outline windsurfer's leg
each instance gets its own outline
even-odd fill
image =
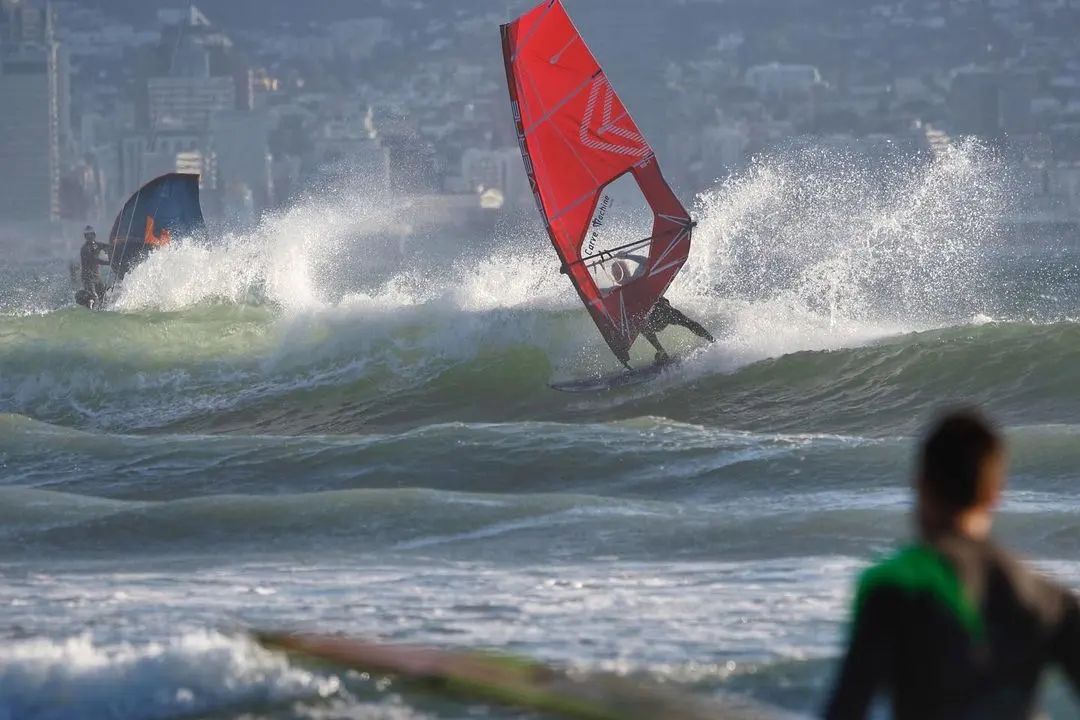
[[[662,362],[668,360],[669,357],[665,349],[663,348],[654,332],[643,330],[641,334],[657,351],[655,358],[655,362]]]
[[[696,322],[688,319],[686,324],[684,326],[693,333],[698,336],[711,342],[715,342],[715,339],[703,326]]]
[[[696,335],[711,342],[715,342],[714,337],[700,324],[692,320],[680,311],[671,308],[669,323],[678,325],[687,329]]]

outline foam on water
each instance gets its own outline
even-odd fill
[[[252,232],[229,233],[211,246],[181,241],[155,252],[127,276],[111,306],[122,312],[153,310],[178,310],[209,301],[241,303],[263,298],[291,311],[325,308],[333,289],[321,282],[318,269],[371,236],[392,229],[395,219],[392,206],[384,196],[373,192],[359,177],[341,176],[335,179],[342,184],[320,188],[284,211],[267,215]]]
[[[6,640],[0,647],[0,719],[36,718],[42,720],[139,717],[149,719],[184,717],[246,706],[279,703],[294,699],[330,697],[341,687],[337,677],[324,677],[291,666],[283,656],[269,653],[248,640],[199,629],[161,642],[108,644],[96,642],[89,633],[65,639]]]
[[[46,397],[77,398],[87,413],[95,403],[86,397],[110,393],[175,394],[175,405],[153,409],[177,417],[229,409],[199,392],[216,386],[235,399],[240,389],[259,398],[283,389],[356,381],[386,372],[414,385],[487,351],[528,345],[570,376],[606,366],[610,359],[539,229],[502,238],[499,249],[480,259],[435,260],[422,246],[406,252],[378,237],[407,218],[399,207],[352,181],[266,218],[250,233],[228,235],[210,247],[181,242],[155,253],[128,275],[113,305],[119,312],[77,323],[63,317],[1,318],[0,333],[22,338],[41,336],[47,356],[39,363],[13,357],[0,381],[0,398],[12,398],[16,409],[32,407]],[[995,228],[1005,192],[997,163],[977,146],[957,146],[934,160],[898,159],[874,166],[830,151],[794,151],[768,159],[700,197],[696,208],[700,223],[689,262],[670,292],[676,304],[714,330],[722,342],[696,353],[683,377],[728,371],[757,360],[795,352],[862,345],[882,337],[969,320],[982,309],[981,261],[996,241]],[[696,346],[683,332],[671,331],[664,340],[683,355]],[[239,308],[238,312],[213,314],[211,301]],[[243,313],[243,304],[253,301],[271,307]],[[115,415],[101,423],[126,422]]]
[[[999,246],[998,221],[1007,198],[1007,184],[999,162],[975,144],[952,146],[933,160],[901,158],[878,164],[821,149],[797,151],[764,160],[698,198],[697,213],[700,219],[691,256],[672,293],[673,300],[698,312],[720,314],[728,323],[725,344],[744,361],[802,350],[832,349],[860,345],[876,338],[964,322],[989,299],[983,275],[985,257]]]
[[[700,222],[690,260],[670,293],[675,303],[714,326],[725,328],[726,362],[741,363],[797,350],[823,349],[860,344],[877,337],[964,321],[980,310],[987,290],[981,278],[982,256],[994,249],[997,223],[1007,195],[1001,166],[978,145],[956,145],[932,160],[898,157],[876,164],[828,150],[793,151],[766,159],[698,198],[696,213]],[[382,283],[370,285],[371,265],[386,261],[387,248],[371,237],[407,218],[401,210],[353,185],[335,194],[311,198],[280,214],[268,217],[251,233],[228,236],[210,249],[182,243],[157,253],[130,275],[115,305],[121,311],[180,309],[213,299],[237,303],[252,299],[253,292],[307,323],[313,314],[347,315],[355,323],[414,322],[418,313],[440,315],[443,325],[467,326],[473,316],[515,309],[517,323],[532,310],[577,309],[579,302],[560,273],[545,236],[535,228],[501,240],[499,249],[483,260],[436,262],[421,248],[389,259],[395,269]],[[350,271],[365,290],[345,287],[328,266],[344,255],[359,263]],[[527,327],[517,329],[516,338],[530,338]]]

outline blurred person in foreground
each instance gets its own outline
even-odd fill
[[[989,540],[993,517],[1005,484],[1007,455],[1003,437],[978,412],[961,409],[937,420],[922,444],[915,484],[917,541],[864,572],[858,581],[849,647],[824,716],[830,720],[866,717],[878,692],[888,695],[894,719],[1024,719],[1037,717],[1039,677],[1050,664],[1062,668],[1076,696],[1080,694],[1080,607],[1073,593],[1034,573]]]

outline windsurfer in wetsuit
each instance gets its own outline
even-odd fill
[[[80,249],[81,278],[84,291],[88,294],[95,305],[100,302],[105,292],[105,288],[100,275],[100,266],[109,265],[109,260],[100,259],[99,254],[103,251],[108,252],[108,246],[96,242],[96,233],[91,225],[87,225],[84,231],[84,242]]]
[[[1071,592],[1031,571],[988,539],[993,515],[1005,480],[1006,452],[1002,438],[979,414],[967,410],[941,418],[923,443],[916,486],[918,541],[862,574],[856,590],[853,627],[847,653],[825,715],[828,720],[864,719],[877,692],[889,694],[893,718],[918,720],[1029,719],[1037,716],[1036,693],[1045,667],[1059,665],[1076,695],[1080,695],[1080,604]]]
[[[686,328],[696,335],[711,342],[715,341],[714,337],[700,324],[690,319],[677,309],[673,307],[665,297],[661,297],[654,305],[644,323],[640,332],[643,337],[657,349],[655,360],[658,363],[666,362],[671,358],[658,341],[657,334],[670,325],[675,325]]]

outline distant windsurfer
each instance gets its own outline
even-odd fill
[[[95,307],[102,301],[105,291],[105,287],[100,274],[100,266],[109,265],[109,260],[99,258],[102,251],[108,253],[109,247],[96,241],[96,231],[88,224],[84,230],[84,242],[80,249],[80,269],[83,291],[77,299],[88,307]],[[80,301],[85,299],[89,304]]]
[[[661,297],[655,304],[646,319],[641,330],[641,335],[656,348],[655,362],[659,364],[670,361],[670,357],[658,340],[657,334],[669,326],[676,325],[687,329],[696,335],[711,342],[715,341],[714,337],[700,324],[692,320],[673,306],[665,297]]]

